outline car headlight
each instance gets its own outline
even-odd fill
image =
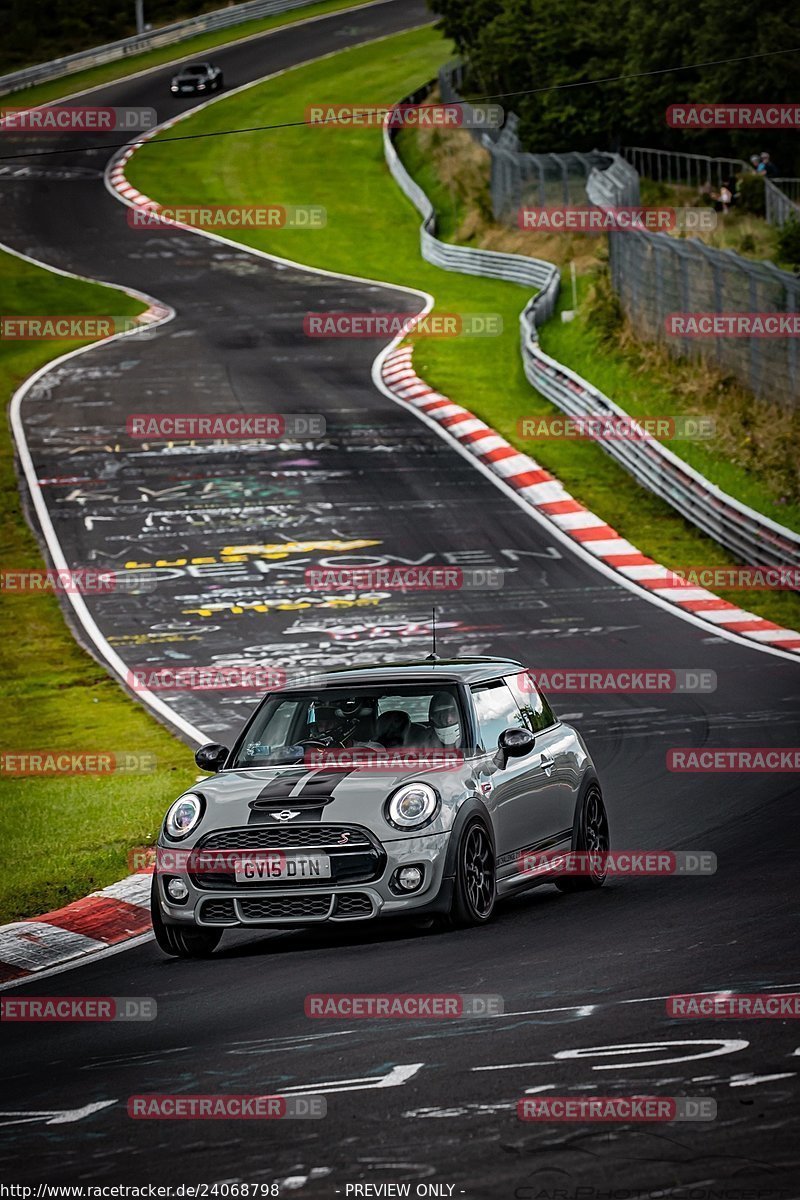
[[[418,828],[431,822],[438,811],[440,802],[438,794],[433,787],[425,783],[414,783],[401,786],[390,797],[387,808],[387,818],[391,824],[400,829]]]
[[[175,801],[168,811],[165,821],[165,830],[169,837],[175,840],[179,840],[186,837],[197,825],[203,813],[204,803],[201,797],[193,793],[189,793]]]
[[[206,84],[201,82],[197,84],[197,89],[200,90],[204,90],[206,86]]]

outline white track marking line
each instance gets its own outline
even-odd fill
[[[112,1099],[88,1104],[82,1107],[70,1110],[57,1110],[33,1112],[0,1112],[0,1118],[13,1118],[9,1120],[0,1120],[0,1126],[14,1125],[40,1122],[49,1125],[54,1125],[74,1123],[111,1106],[117,1104],[117,1099]]]
[[[336,1093],[387,1088],[401,1086],[418,1073],[425,1063],[413,1063],[394,1066],[385,1076],[367,1076],[350,1079],[324,1082],[317,1085],[296,1085],[279,1089],[279,1095]]]

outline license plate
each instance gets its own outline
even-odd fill
[[[287,880],[299,882],[331,878],[330,857],[325,854],[287,854],[277,851],[260,851],[239,856],[235,869],[235,878],[237,883],[262,881]]]

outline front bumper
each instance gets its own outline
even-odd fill
[[[283,927],[346,923],[402,916],[421,916],[445,911],[449,908],[452,883],[445,875],[449,832],[430,835],[402,838],[377,844],[382,852],[374,857],[374,869],[364,881],[338,882],[334,879],[316,882],[312,885],[281,882],[240,884],[222,879],[214,879],[212,886],[203,886],[202,880],[191,872],[172,870],[157,874],[157,888],[163,920],[168,924],[220,928]],[[398,868],[414,864],[423,867],[423,882],[419,889],[411,894],[398,895],[390,887],[390,881]],[[187,899],[179,904],[171,900],[164,889],[168,879],[179,877],[188,889]]]

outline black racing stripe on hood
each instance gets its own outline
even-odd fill
[[[354,768],[305,768],[293,769],[281,774],[270,780],[251,804],[251,808],[260,808],[298,804],[305,806],[316,801],[324,803],[331,801],[338,787],[346,777],[353,773]],[[306,782],[295,794],[295,790],[303,778]]]
[[[302,789],[298,798],[326,795],[335,795],[337,788],[346,778],[354,772],[355,767],[336,767],[334,768],[320,768],[318,774]]]
[[[268,782],[259,794],[254,803],[273,800],[277,803],[287,800],[300,781],[306,777],[309,772],[307,766],[297,768],[290,768],[279,773]]]

